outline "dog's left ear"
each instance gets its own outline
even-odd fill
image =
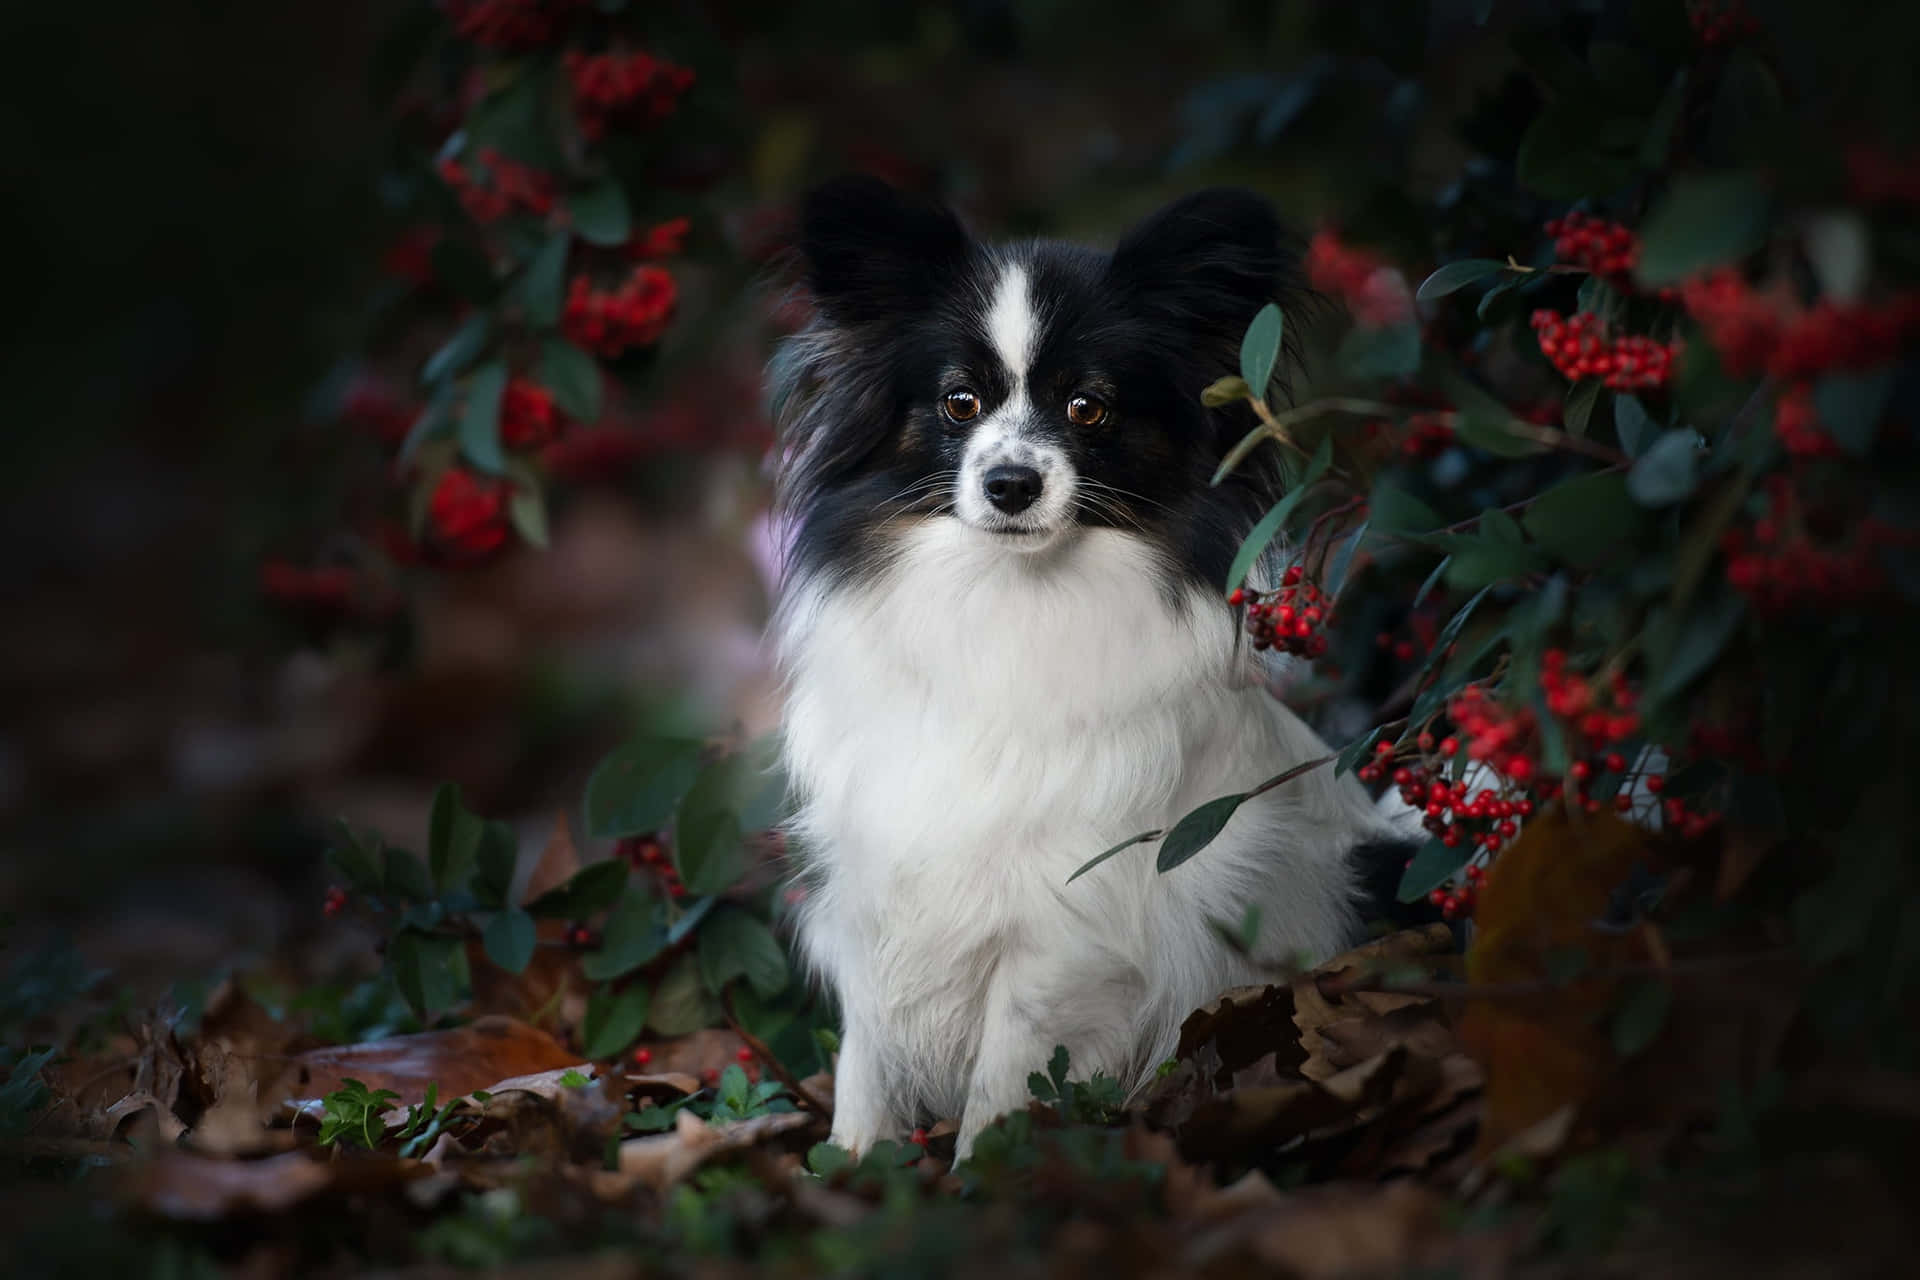
[[[1270,300],[1286,306],[1299,292],[1296,248],[1271,203],[1253,191],[1235,188],[1213,188],[1184,197],[1143,220],[1123,237],[1110,260],[1109,276],[1161,322],[1186,329],[1193,340],[1226,356],[1234,353],[1253,315]]]

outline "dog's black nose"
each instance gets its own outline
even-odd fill
[[[1005,513],[1014,514],[1025,510],[1037,500],[1042,490],[1042,476],[1033,467],[1014,465],[999,465],[987,471],[984,478],[984,488],[991,504]]]

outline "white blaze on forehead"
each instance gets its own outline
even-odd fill
[[[1038,329],[1038,319],[1033,308],[1026,269],[1021,264],[1008,263],[996,283],[987,316],[987,333],[989,340],[1017,388],[1022,387],[1032,357]]]

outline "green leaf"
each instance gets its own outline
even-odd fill
[[[1745,597],[1723,586],[1696,603],[1682,622],[1664,662],[1652,683],[1649,696],[1658,703],[1680,692],[1716,660],[1733,637],[1745,613]]]
[[[1458,847],[1450,848],[1434,837],[1416,852],[1404,871],[1395,896],[1402,903],[1412,903],[1423,898],[1434,889],[1448,882],[1466,862],[1473,850],[1464,842]]]
[[[441,1013],[453,1004],[458,994],[459,978],[454,955],[462,948],[459,939],[433,936],[410,930],[402,930],[389,941],[386,957],[387,966],[402,996],[423,1024],[431,1025]]]
[[[1156,863],[1159,872],[1165,873],[1177,867],[1205,848],[1219,834],[1238,808],[1248,797],[1247,793],[1239,793],[1212,800],[1200,806],[1183,817],[1170,829],[1161,844]]]
[[[483,820],[464,809],[457,784],[443,783],[436,789],[430,816],[429,863],[437,890],[442,894],[465,888],[473,873],[484,828]]]
[[[1462,441],[1499,457],[1524,457],[1544,452],[1545,446],[1513,430],[1511,418],[1492,418],[1469,412],[1457,416],[1455,424],[1456,434]]]
[[[563,230],[552,235],[528,265],[523,285],[523,295],[529,321],[538,328],[551,328],[558,323],[562,310],[570,236]]]
[[[620,898],[628,879],[629,869],[627,862],[617,858],[610,858],[584,867],[563,884],[544,893],[525,908],[534,916],[546,918],[583,918],[611,906]]]
[[[842,1171],[853,1167],[853,1159],[848,1151],[829,1142],[822,1141],[809,1148],[806,1157],[807,1168],[820,1178],[830,1178]]]
[[[541,384],[551,391],[559,408],[579,424],[591,425],[599,420],[603,402],[603,383],[601,367],[594,357],[563,338],[549,336],[541,344],[538,376]]]
[[[1205,407],[1216,408],[1240,402],[1249,398],[1251,389],[1243,377],[1229,375],[1215,380],[1201,392],[1201,402]]]
[[[422,382],[433,384],[456,376],[465,370],[485,348],[491,336],[491,320],[488,312],[476,311],[465,320],[448,340],[429,357],[422,370]]]
[[[1585,436],[1602,390],[1602,382],[1591,380],[1574,383],[1568,390],[1563,411],[1563,426],[1569,435]]]
[[[1448,295],[1476,282],[1497,275],[1506,270],[1505,263],[1489,259],[1466,259],[1447,264],[1437,269],[1424,280],[1416,292],[1416,300],[1426,301]]]
[[[630,236],[631,216],[626,192],[614,178],[607,177],[568,197],[568,208],[574,230],[584,240],[599,247],[614,247],[625,243]]]
[[[341,838],[328,850],[327,859],[341,874],[351,890],[378,895],[384,886],[381,852],[377,835],[365,840],[342,819],[338,824]]]
[[[1240,351],[1240,374],[1251,393],[1262,399],[1266,395],[1281,348],[1284,329],[1284,317],[1278,305],[1269,302],[1256,315],[1244,334]]]
[[[1383,478],[1375,484],[1368,504],[1373,527],[1387,532],[1422,533],[1432,530],[1441,524],[1440,517],[1429,507],[1389,480]]]
[[[1644,523],[1644,513],[1628,496],[1625,476],[1617,472],[1581,476],[1543,492],[1531,505],[1523,517],[1524,527],[1536,542],[1561,561],[1579,568],[1601,563],[1631,543]]]
[[[479,469],[493,475],[503,475],[507,466],[500,439],[500,419],[502,398],[508,379],[508,372],[503,362],[495,361],[483,367],[472,376],[467,385],[466,398],[459,425],[459,440],[462,454]]]
[[[691,892],[706,894],[718,893],[729,887],[744,869],[743,830],[736,815],[725,808],[689,807],[677,821],[674,858],[683,881]]]
[[[1814,386],[1814,400],[1821,424],[1847,452],[1856,456],[1864,456],[1874,444],[1893,390],[1894,370],[1885,369],[1862,374],[1829,374],[1819,379]]]
[[[1540,555],[1534,548],[1492,537],[1482,537],[1455,549],[1446,574],[1449,586],[1462,590],[1482,587],[1501,581],[1526,575],[1542,567]]]
[[[585,802],[587,828],[592,837],[620,838],[651,833],[663,829],[700,774],[700,743],[691,740],[671,738],[642,738],[625,744],[604,757],[588,780]]]
[[[589,998],[581,1032],[584,1056],[592,1060],[604,1060],[616,1057],[638,1037],[648,1018],[650,1001],[647,987],[637,982],[616,991],[609,983],[598,987]]]
[[[731,979],[744,977],[759,997],[770,998],[785,988],[790,976],[785,950],[769,928],[748,912],[732,905],[717,908],[698,933],[698,954],[702,975],[708,989],[718,994]]]
[[[1613,1047],[1621,1058],[1631,1058],[1646,1050],[1657,1039],[1667,1020],[1672,1004],[1672,987],[1662,978],[1641,978],[1628,983],[1624,1000],[1615,1011],[1611,1027]]]
[[[648,1014],[648,1025],[663,1036],[684,1035],[721,1021],[724,1011],[703,982],[696,957],[690,953],[681,956],[655,986],[652,1007]]]
[[[1506,279],[1495,285],[1484,293],[1476,307],[1476,318],[1483,322],[1488,321],[1490,313],[1501,300],[1528,283],[1529,277],[1524,275],[1516,275]]]
[[[1358,380],[1393,380],[1409,377],[1419,369],[1421,349],[1419,328],[1412,324],[1404,324],[1379,329],[1360,327],[1353,328],[1343,340],[1335,355],[1336,366],[1343,377]]]
[[[476,869],[472,884],[472,891],[480,905],[487,908],[500,908],[508,905],[518,853],[518,838],[511,824],[495,820],[484,823],[476,857]]]
[[[1605,116],[1606,105],[1585,94],[1570,94],[1539,112],[1522,137],[1516,157],[1517,178],[1522,186],[1549,199],[1567,201],[1609,194],[1630,182],[1639,168],[1632,147],[1620,148],[1606,145],[1614,137],[1607,132],[1610,125],[1635,122]],[[1630,136],[1623,128],[1617,137],[1638,142],[1638,128]]]
[[[532,957],[536,942],[535,922],[529,912],[517,907],[510,907],[496,913],[483,931],[483,944],[488,958],[499,968],[516,975],[524,972]]]
[[[655,959],[666,947],[668,942],[664,908],[659,901],[637,886],[629,886],[607,919],[600,948],[584,957],[581,968],[585,976],[593,981],[607,981],[623,977]]]
[[[528,545],[543,550],[549,546],[547,513],[544,495],[539,488],[517,486],[510,495],[508,511],[510,522],[515,530]]]
[[[426,867],[417,856],[408,851],[390,847],[384,850],[384,883],[389,892],[416,903],[430,902],[435,897],[431,879]]]
[[[1655,287],[1672,284],[1703,270],[1742,258],[1765,243],[1770,219],[1770,202],[1765,185],[1752,173],[1682,174],[1644,222],[1636,278],[1642,285]]]
[[[1153,840],[1159,837],[1160,833],[1156,831],[1149,831],[1132,836],[1112,846],[1084,863],[1068,877],[1067,883],[1070,883],[1124,850]]]
[[[1297,505],[1328,467],[1331,457],[1331,435],[1324,437],[1300,483],[1282,497],[1254,527],[1241,545],[1230,568],[1225,590],[1229,593],[1243,584],[1248,574],[1267,547],[1280,532]]]
[[[1623,450],[1632,458],[1638,458],[1657,438],[1662,428],[1647,411],[1638,397],[1628,394],[1615,395],[1613,402],[1615,428]]]
[[[1636,502],[1648,507],[1669,506],[1684,500],[1694,492],[1699,479],[1699,453],[1696,434],[1690,427],[1663,432],[1635,462],[1627,475],[1627,490]]]
[[[717,904],[718,899],[710,896],[696,899],[684,908],[668,929],[667,944],[673,946],[692,933]]]

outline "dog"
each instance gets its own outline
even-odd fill
[[[1174,1050],[1183,1018],[1225,988],[1258,980],[1269,965],[1325,959],[1359,938],[1364,868],[1399,868],[1414,844],[1353,779],[1322,766],[1243,804],[1203,852],[1161,875],[1151,841],[1068,881],[1097,852],[1139,833],[1164,829],[1193,808],[1328,752],[1318,736],[1274,697],[1221,587],[1241,540],[1277,494],[1275,472],[1259,458],[1217,488],[1209,480],[1225,452],[1253,423],[1246,409],[1206,409],[1200,390],[1237,369],[1241,334],[1264,303],[1300,304],[1295,255],[1275,210],[1252,192],[1211,189],[1175,202],[1132,228],[1111,253],[1054,241],[982,244],[947,209],[862,177],[818,188],[801,210],[796,249],[814,316],[775,356],[770,381],[782,460],[777,489],[791,544],[773,627],[787,693],[781,737],[795,808],[788,835],[801,865],[796,926],[802,957],[837,996],[843,1016],[832,1141],[857,1153],[931,1118],[956,1118],[960,1159],[994,1119],[1025,1104],[1029,1075],[1063,1044],[1078,1076],[1101,1072],[1137,1089]],[[1225,944],[1214,923],[1240,921],[1258,907],[1257,941],[1249,954]]]

